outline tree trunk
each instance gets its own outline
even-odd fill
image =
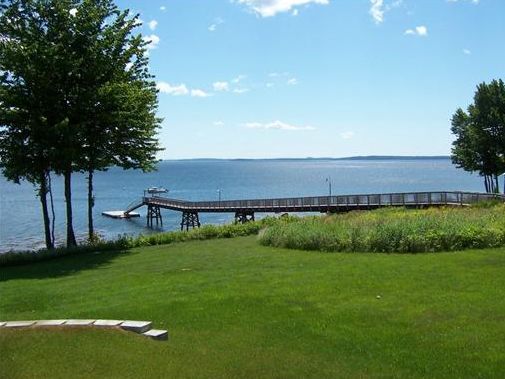
[[[88,238],[91,243],[94,239],[94,235],[93,214],[94,201],[93,192],[93,173],[94,173],[93,169],[89,169],[88,172]]]
[[[47,186],[46,175],[42,173],[39,191],[39,196],[42,208],[44,227],[46,247],[49,250],[54,248],[54,242],[51,236],[51,232],[49,216],[47,204],[47,191],[48,193]]]
[[[487,175],[484,175],[485,189],[486,193],[487,193],[491,192],[489,190],[489,186],[488,179]]]
[[[67,247],[73,247],[77,246],[75,235],[73,228],[72,204],[71,195],[71,170],[69,169],[64,172],[64,180],[66,208],[67,228]]]
[[[51,212],[52,218],[51,233],[51,237],[54,245],[55,241],[55,218],[54,201],[52,189],[52,184],[51,175],[49,171],[47,175],[48,183],[48,191],[50,196]]]
[[[494,193],[500,193],[499,188],[499,184],[498,175],[496,175],[494,176],[496,187],[495,185],[495,189]]]

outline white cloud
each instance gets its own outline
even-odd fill
[[[353,138],[354,136],[354,132],[350,131],[348,131],[340,133],[340,137],[343,139],[348,140]]]
[[[393,0],[387,3],[384,2],[384,0],[370,0],[371,6],[369,12],[376,24],[381,24],[384,20],[384,15],[388,12],[395,8],[399,7],[403,4],[403,0]]]
[[[307,130],[315,130],[315,128],[311,126],[297,126],[285,123],[278,120],[268,123],[250,122],[243,125],[248,128],[259,129],[267,129],[286,130],[290,131]]]
[[[202,97],[200,98],[209,97],[213,95],[211,94],[210,94],[204,91],[205,90],[197,89],[192,89],[191,92],[191,96],[196,97]]]
[[[215,121],[214,120],[213,125],[218,127],[222,127],[226,124],[222,121]]]
[[[157,89],[162,93],[171,94],[169,95],[177,96],[188,95],[189,91],[186,85],[185,84],[173,85],[170,84],[162,81],[157,83]]]
[[[471,55],[471,51],[468,49],[463,49],[463,53],[466,55]]]
[[[274,16],[278,13],[293,11],[296,11],[295,7],[306,5],[313,3],[316,4],[325,5],[329,4],[330,0],[233,0],[231,1],[240,4],[244,4],[249,9],[262,17],[270,17]]]
[[[156,84],[158,90],[162,93],[168,94],[174,96],[185,96],[189,95],[195,97],[203,98],[212,96],[213,95],[201,89],[190,89],[183,83],[175,85],[165,82],[161,81]]]
[[[467,2],[471,2],[471,3],[476,5],[479,4],[480,0],[462,0],[461,2],[465,1]],[[460,0],[446,0],[447,2],[452,3],[456,3]]]
[[[149,28],[153,31],[155,30],[158,24],[159,23],[155,20],[151,20],[148,24]]]
[[[160,6],[160,10],[163,12],[166,11],[166,6]]]
[[[233,82],[231,83],[237,84],[243,80],[247,78],[247,76],[242,74],[239,75],[230,81]]]
[[[273,86],[276,84],[269,82],[267,84],[266,82],[266,87],[269,88],[275,87]]]
[[[234,88],[232,92],[238,94],[242,94],[250,91],[249,89],[245,88],[236,88],[235,90]]]
[[[370,9],[369,12],[376,24],[382,23],[384,20],[384,15],[383,0],[370,0],[371,5],[372,4]]]
[[[214,91],[218,91],[220,92],[225,91],[229,91],[229,83],[225,81],[218,81],[213,83],[213,87]]]
[[[220,18],[216,18],[214,21],[208,28],[209,31],[214,32],[217,28],[220,25],[224,23],[224,20]]]
[[[408,29],[403,33],[406,35],[412,35],[423,36],[427,36],[428,32],[427,27],[425,26],[418,26],[413,29]]]
[[[292,12],[292,16],[298,16],[299,12],[298,9],[294,9]]]
[[[289,72],[272,72],[267,75],[271,78],[275,78],[291,76]]]
[[[75,17],[78,11],[76,8],[71,8],[69,12],[72,17]]]
[[[156,49],[160,41],[160,37],[154,34],[151,34],[151,35],[143,37],[143,41],[148,43],[147,48],[150,49]]]
[[[289,79],[286,83],[289,85],[296,85],[298,84],[298,80],[296,78],[293,78]]]

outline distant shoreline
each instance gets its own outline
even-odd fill
[[[197,158],[175,159],[164,159],[160,161],[237,161],[308,161],[306,160],[313,161],[367,161],[392,160],[446,160],[450,159],[450,156],[391,156],[371,155],[369,156],[361,156],[341,157],[337,158],[331,157],[316,157],[294,158]]]

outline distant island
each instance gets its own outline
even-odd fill
[[[304,160],[325,161],[329,160],[336,161],[354,160],[355,161],[362,160],[366,161],[389,160],[446,160],[450,159],[450,156],[393,156],[371,155],[369,156],[361,156],[341,157],[337,158],[333,157],[316,157],[294,158],[198,158],[176,159],[165,159],[162,161],[300,161]]]

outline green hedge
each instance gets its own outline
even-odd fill
[[[484,248],[505,246],[505,205],[501,204],[485,207],[449,208],[434,208],[423,210],[409,210],[398,208],[390,208],[373,211],[363,211],[325,217],[314,217],[304,218],[288,224],[272,225],[260,234],[260,243],[264,245],[297,249],[333,252],[406,252],[410,253],[425,252],[452,251],[474,248]]]
[[[69,255],[81,254],[100,251],[116,251],[127,250],[135,247],[159,245],[194,240],[203,240],[221,238],[228,238],[258,234],[261,229],[279,223],[285,223],[292,222],[298,218],[288,217],[277,218],[267,217],[258,221],[244,224],[230,224],[218,226],[212,225],[205,225],[200,228],[182,232],[178,231],[157,233],[148,235],[142,235],[137,237],[123,236],[113,241],[102,241],[81,245],[74,248],[58,248],[51,250],[42,249],[37,251],[9,252],[0,255],[0,266],[16,265],[57,258]]]

